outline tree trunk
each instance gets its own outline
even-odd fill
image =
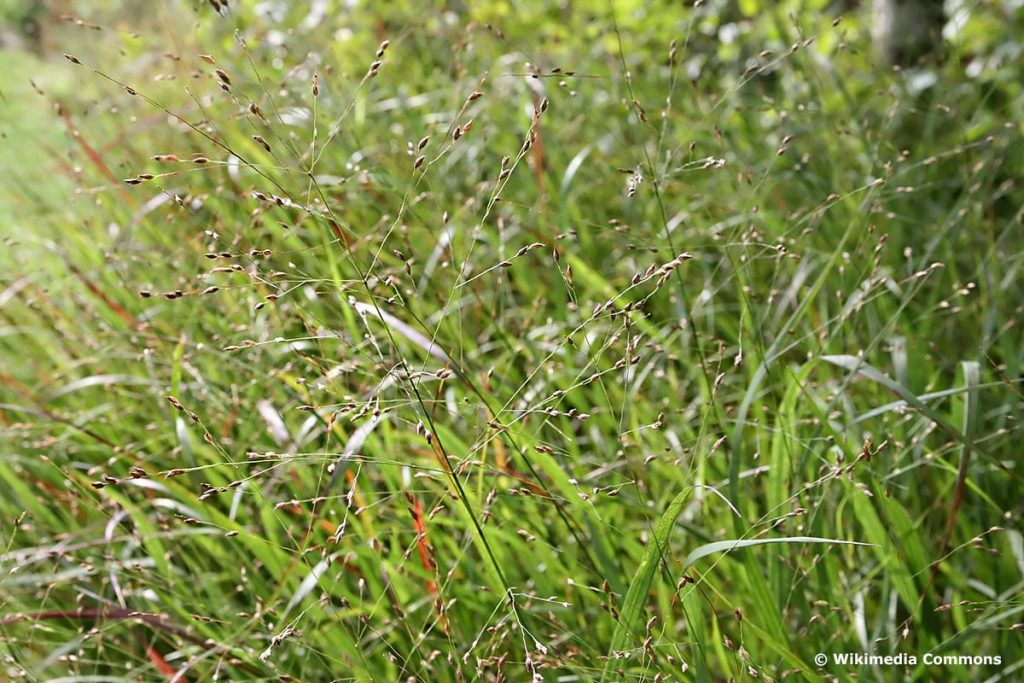
[[[941,34],[945,19],[943,0],[873,0],[873,37],[877,54],[887,64],[907,66],[930,54],[937,54],[942,38]]]

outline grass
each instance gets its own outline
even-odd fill
[[[150,13],[73,4],[74,19],[49,27],[57,51],[37,63],[36,93],[18,68],[3,75],[4,209],[0,265],[0,677],[29,681],[869,680],[1018,680],[1022,670],[1021,342],[1024,95],[1013,54],[1020,25],[1009,3],[963,2],[967,18],[940,61],[889,71],[872,58],[866,8],[839,18],[829,3],[622,3],[579,3],[363,4],[319,14],[321,4],[162,3]],[[816,653],[916,654],[901,665],[815,663]],[[929,665],[924,654],[1001,658]]]

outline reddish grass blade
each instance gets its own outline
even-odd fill
[[[169,681],[188,681],[183,676],[179,676],[177,671],[171,666],[151,644],[146,644],[146,654],[155,667],[162,673],[167,676]]]
[[[113,173],[93,147],[85,140],[66,109],[62,106],[58,106],[58,113],[65,122],[72,137],[79,145],[93,164],[103,176],[113,183],[125,201],[130,204],[134,203],[131,194],[125,190],[121,181]]]

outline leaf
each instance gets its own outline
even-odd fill
[[[795,537],[720,541],[702,545],[690,553],[684,561],[683,566],[684,570],[698,560],[713,554],[737,549],[776,543],[817,543],[843,545],[872,546],[873,544],[854,541],[849,541],[816,537],[799,536]]]
[[[888,389],[912,406],[918,407],[923,405],[914,394],[902,385],[856,356],[843,354],[845,355],[828,355],[822,356],[822,360],[852,372],[860,374],[872,380]]]
[[[573,182],[574,177],[592,150],[594,145],[587,145],[581,151],[576,154],[567,166],[560,188],[560,193],[563,197],[567,196]]]
[[[978,390],[1006,386],[1006,381],[981,383],[971,387],[956,387],[949,389],[922,394],[916,397],[922,403],[936,399],[943,398]],[[908,406],[907,402],[903,400],[898,400],[877,407],[855,417],[853,423],[858,424],[878,416]]]
[[[613,664],[615,653],[626,649],[633,635],[639,631],[643,612],[654,575],[670,533],[692,488],[678,494],[672,501],[657,523],[653,538],[646,548],[628,589],[613,638],[607,662],[601,680],[608,680]]]
[[[357,301],[351,305],[362,315],[371,315],[379,318],[389,327],[439,361],[448,363],[452,361],[439,346],[431,340],[396,317],[370,304]]]
[[[896,547],[899,540],[892,535],[898,532],[898,525],[891,519],[882,520],[871,500],[882,500],[882,496],[871,499],[863,495],[853,495],[852,502],[854,513],[862,527],[867,539],[878,549],[876,553],[881,563],[889,568],[888,578],[908,611],[916,620],[920,615],[920,607],[917,601],[918,595],[911,570],[899,554]],[[888,504],[879,502],[879,507],[886,513]]]
[[[850,355],[825,355],[820,359],[872,380],[895,394],[913,408],[932,420],[948,434],[965,446],[976,452],[983,453],[972,440],[970,435],[965,433],[954,426],[943,416],[928,406],[907,388],[897,382],[887,375],[867,363],[861,358]]]
[[[186,680],[178,676],[178,672],[172,667],[168,663],[158,651],[151,645],[146,645],[146,653],[153,665],[171,681],[180,680]]]
[[[320,579],[333,563],[342,553],[336,552],[319,562],[302,581],[298,588],[293,594],[279,620],[283,622],[287,616],[295,606],[301,603],[318,585]]]
[[[155,385],[156,381],[150,378],[123,374],[105,374],[86,377],[71,382],[58,388],[54,389],[47,394],[44,400],[51,401],[59,397],[72,393],[81,389],[96,386],[105,387],[109,385],[138,386]]]
[[[967,390],[963,414],[963,432],[965,436],[965,441],[961,449],[956,483],[948,517],[945,533],[940,550],[940,555],[944,555],[948,548],[954,532],[956,520],[964,499],[971,456],[971,445],[974,441],[974,436],[977,430],[978,416],[978,389],[980,374],[980,364],[975,361],[963,361],[962,366],[965,386]]]

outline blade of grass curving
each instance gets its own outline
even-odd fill
[[[972,388],[965,386],[921,394],[916,398],[922,402],[953,396],[973,390],[987,389],[1006,386],[1006,381],[979,383]],[[858,424],[884,414],[908,406],[907,402],[903,400],[898,400],[874,408],[859,415],[854,419],[854,423]]]
[[[963,445],[974,450],[978,450],[967,433],[958,429],[943,416],[928,406],[907,388],[876,368],[867,363],[861,358],[850,355],[825,355],[820,358],[829,363],[845,369],[853,373],[859,374],[879,384],[902,399],[908,405],[934,421],[945,431]]]
[[[684,561],[683,566],[684,570],[695,562],[707,556],[721,552],[727,552],[732,550],[769,544],[788,543],[815,544],[870,546],[875,544],[853,541],[804,536],[792,537],[719,541],[706,544],[699,547],[690,553]]]
[[[388,326],[433,357],[439,361],[446,363],[452,362],[446,353],[435,343],[428,339],[422,334],[391,314],[381,310],[377,307],[363,302],[355,301],[352,305],[359,312],[377,317]]]
[[[620,612],[620,616],[608,655],[608,659],[601,680],[608,680],[611,671],[615,653],[626,649],[630,641],[639,631],[642,621],[641,617],[656,569],[663,556],[663,551],[675,522],[692,490],[688,489],[676,495],[658,521],[651,541],[648,545],[633,577]]]
[[[963,413],[963,433],[965,437],[961,448],[956,483],[943,538],[937,558],[944,557],[951,541],[959,511],[962,505],[966,488],[968,471],[970,463],[973,439],[977,429],[978,417],[978,389],[980,374],[980,364],[975,361],[964,361],[962,367],[966,392]],[[938,574],[940,562],[933,564],[928,583],[919,598],[924,601]]]

